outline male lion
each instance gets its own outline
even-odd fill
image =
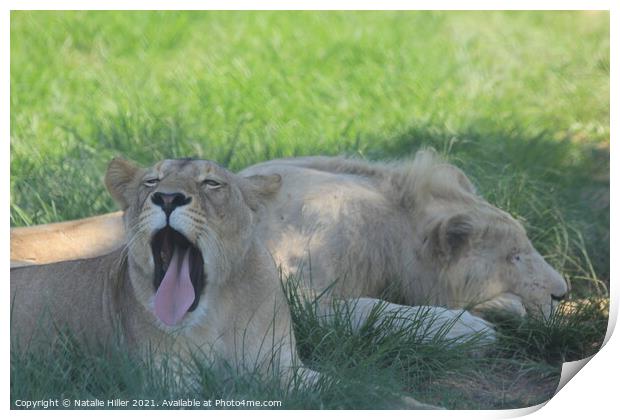
[[[105,180],[106,186],[124,211],[124,222],[127,233],[126,246],[109,254],[87,259],[11,269],[12,337],[19,346],[33,345],[41,340],[54,340],[57,328],[66,328],[78,338],[91,343],[108,341],[120,330],[126,342],[140,348],[150,346],[189,360],[189,352],[200,351],[237,366],[263,370],[275,369],[288,379],[298,364],[289,310],[272,257],[257,235],[258,210],[264,198],[274,193],[280,186],[280,176],[238,176],[207,160],[165,160],[145,170],[125,160],[116,159],[110,163]],[[301,374],[310,380],[316,373],[305,369]]]
[[[260,232],[268,247],[284,271],[309,279],[321,290],[337,280],[333,286],[342,295],[350,297],[365,296],[378,297],[389,291],[407,305],[431,304],[457,308],[470,308],[472,312],[481,314],[489,310],[502,310],[521,315],[530,314],[548,316],[557,304],[568,293],[567,283],[532,246],[522,225],[507,213],[491,205],[479,196],[465,174],[453,165],[446,164],[431,151],[419,151],[412,162],[387,164],[340,158],[316,157],[275,160],[255,165],[240,172],[243,176],[277,174],[282,175],[282,187],[265,204]]]
[[[458,308],[470,308],[481,313],[489,309],[505,310],[522,315],[526,313],[549,315],[555,303],[567,294],[567,283],[533,248],[522,226],[507,213],[491,205],[478,195],[468,178],[458,168],[445,163],[430,151],[419,151],[414,160],[390,164],[372,163],[354,159],[321,157],[296,158],[270,161],[247,168],[240,175],[282,175],[282,188],[265,199],[258,228],[261,237],[285,273],[303,278],[317,290],[328,288],[345,297],[382,297],[387,292],[395,293],[395,299],[408,305],[430,304]],[[120,213],[39,227],[13,229],[11,233],[11,264],[39,263],[105,252],[121,244],[122,237],[108,234],[120,226]],[[35,237],[55,244],[43,251],[33,245]],[[71,249],[67,237],[79,238],[80,250]],[[90,233],[106,229],[108,233],[101,241]]]

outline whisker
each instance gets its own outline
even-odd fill
[[[199,217],[200,219],[205,220],[206,220],[206,215],[201,211],[196,210],[191,208],[189,208],[185,210],[189,213],[191,213]]]
[[[127,239],[126,243],[123,248],[123,251],[128,251],[131,246],[139,239],[143,238],[145,234],[144,229],[146,223],[146,218],[140,218],[136,224],[131,227],[127,234]]]

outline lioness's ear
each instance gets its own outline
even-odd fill
[[[248,205],[252,210],[256,211],[261,200],[273,194],[278,191],[281,185],[281,176],[278,174],[273,174],[271,175],[256,175],[245,178],[245,188],[242,189],[245,199]]]
[[[114,199],[121,207],[124,211],[129,205],[128,196],[127,192],[131,182],[135,179],[136,175],[141,169],[138,165],[130,161],[120,157],[116,157],[109,163],[105,178],[105,183],[106,187]]]
[[[429,236],[429,244],[434,252],[444,257],[449,258],[455,257],[465,246],[469,241],[474,231],[474,226],[473,221],[468,215],[462,214],[457,214],[439,223],[434,227]]]

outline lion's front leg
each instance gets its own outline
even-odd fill
[[[373,298],[359,298],[334,301],[329,304],[321,305],[320,315],[327,320],[336,316],[344,314],[349,317],[353,331],[359,331],[362,327],[370,325],[380,329],[380,333],[385,335],[405,329],[409,330],[424,342],[440,339],[456,343],[462,343],[476,338],[480,344],[486,345],[494,343],[497,338],[492,324],[464,310],[456,310],[433,306],[410,306],[400,305]]]

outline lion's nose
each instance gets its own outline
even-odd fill
[[[568,298],[570,290],[570,286],[568,282],[562,276],[558,275],[559,279],[557,287],[553,290],[551,290],[551,299],[558,302]]]
[[[152,202],[156,205],[162,208],[168,218],[177,207],[179,207],[186,205],[190,203],[192,199],[191,197],[187,197],[181,193],[169,193],[155,192],[151,197]]]
[[[561,301],[567,298],[568,294],[569,293],[565,293],[565,294],[558,296],[557,296],[553,294],[551,295],[552,299],[557,301]]]

